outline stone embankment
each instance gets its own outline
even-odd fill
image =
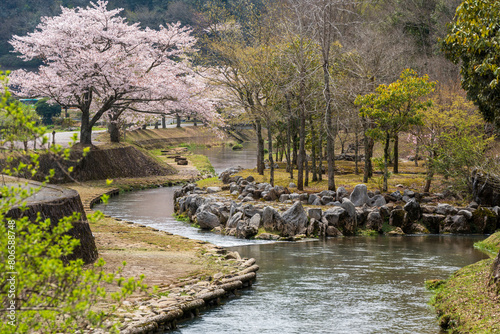
[[[324,191],[315,194],[301,193],[291,193],[288,188],[262,183],[256,183],[251,175],[245,179],[239,176],[232,176],[238,169],[231,169],[222,173],[220,179],[225,183],[223,187],[198,188],[195,184],[190,184],[177,191],[174,196],[176,209],[179,215],[185,215],[203,229],[243,238],[250,238],[292,240],[304,237],[326,237],[358,234],[361,230],[371,230],[387,234],[444,233],[465,234],[476,233],[483,234],[493,233],[500,224],[499,219],[500,210],[499,206],[491,207],[482,207],[473,202],[466,207],[454,207],[448,204],[436,203],[441,195],[421,194],[406,189],[402,194],[400,190],[385,195],[369,192],[364,184],[357,185],[351,193],[341,186],[335,191]]]
[[[138,334],[159,333],[176,328],[178,321],[192,318],[198,315],[200,311],[208,307],[219,305],[222,299],[237,295],[238,290],[251,286],[256,277],[256,273],[259,268],[255,263],[255,259],[241,259],[237,252],[227,252],[224,248],[214,247],[211,251],[204,254],[205,260],[210,261],[223,261],[229,268],[230,274],[218,273],[210,277],[202,279],[195,277],[179,283],[160,288],[154,299],[149,298],[143,301],[125,302],[118,311],[118,315],[123,318],[125,324],[119,331],[125,334]]]

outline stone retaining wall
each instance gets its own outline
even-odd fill
[[[213,253],[206,253],[205,256],[218,258],[222,260],[234,260],[236,270],[233,274],[226,275],[219,273],[204,280],[197,278],[159,289],[159,295],[168,291],[168,297],[164,296],[156,299],[151,299],[141,303],[135,313],[124,313],[120,314],[128,320],[126,326],[121,328],[121,333],[128,334],[138,334],[161,333],[168,330],[173,330],[177,327],[177,323],[182,320],[191,318],[198,315],[200,311],[208,307],[219,305],[222,299],[237,295],[237,291],[251,286],[256,277],[256,273],[259,268],[255,263],[255,259],[241,259],[237,252],[228,252],[224,249],[216,246]]]
[[[299,193],[291,193],[288,188],[262,183],[256,183],[251,175],[246,179],[231,175],[238,170],[233,169],[221,174],[220,178],[226,185],[221,188],[215,187],[201,189],[192,184],[185,186],[174,195],[177,212],[188,217],[202,228],[242,238],[280,239],[287,240],[305,237],[326,237],[356,234],[363,230],[373,230],[380,233],[399,234],[431,233],[436,234],[446,233],[479,234],[493,233],[499,226],[500,207],[482,207],[473,202],[468,207],[454,207],[448,204],[434,202],[439,198],[439,194],[420,194],[407,190],[403,192],[398,191],[386,195],[368,192],[365,184],[357,185],[351,193],[342,187],[334,191],[323,191],[317,194]],[[258,233],[263,228],[267,233]]]
[[[70,260],[78,258],[83,259],[85,263],[92,263],[97,259],[98,254],[94,239],[79,195],[77,191],[53,185],[46,185],[42,187],[42,183],[20,179],[15,184],[26,182],[31,187],[36,188],[41,187],[41,191],[34,195],[26,199],[26,207],[22,209],[17,206],[11,208],[5,216],[17,219],[24,217],[28,217],[30,221],[35,222],[39,213],[42,219],[50,218],[53,225],[57,223],[60,219],[73,215],[73,213],[80,213],[80,220],[72,222],[72,227],[67,233],[74,238],[80,240],[80,244],[67,259]]]

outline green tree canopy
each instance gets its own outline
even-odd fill
[[[500,2],[495,0],[465,0],[457,9],[454,21],[449,27],[448,35],[442,42],[442,48],[447,58],[461,64],[462,86],[467,92],[468,98],[474,102],[478,107],[486,121],[495,122],[498,128],[500,124],[500,87],[498,83],[500,79],[500,45],[499,41],[500,17]]]
[[[395,173],[397,170],[396,163],[398,158],[397,153],[397,142],[398,134],[403,131],[407,131],[411,126],[421,124],[421,116],[418,111],[427,108],[432,104],[430,99],[424,98],[433,91],[435,86],[435,82],[429,82],[428,76],[419,77],[416,72],[410,69],[406,69],[401,74],[400,79],[388,85],[383,84],[377,87],[376,92],[362,96],[357,97],[355,104],[361,106],[360,111],[362,116],[374,120],[375,127],[369,130],[368,135],[384,142],[384,191],[387,191],[387,178],[388,174],[387,167],[389,155],[389,143],[393,138],[395,141]]]

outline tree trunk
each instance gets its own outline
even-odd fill
[[[426,181],[423,192],[429,192],[430,190],[431,184],[434,174],[432,167],[432,160],[434,159],[435,153],[432,151],[431,151],[427,160],[427,165],[426,163],[427,172]]]
[[[384,162],[383,181],[383,191],[386,192],[388,188],[388,169],[389,151],[390,137],[389,133],[386,133],[386,137],[384,145]]]
[[[398,174],[399,172],[399,163],[398,165],[399,159],[399,136],[397,133],[394,137],[394,162],[393,173]]]
[[[335,131],[333,121],[333,117],[331,107],[331,98],[329,76],[329,64],[328,59],[324,59],[323,67],[324,87],[324,94],[326,105],[325,115],[326,119],[327,145],[327,155],[328,177],[328,190],[336,191],[335,180]]]
[[[293,164],[291,154],[292,156],[291,147],[292,143],[291,142],[291,131],[290,126],[288,126],[286,132],[287,130],[287,144],[286,142],[287,148],[286,152],[287,166],[287,172],[291,173],[290,174],[290,178],[293,179]]]
[[[311,141],[311,148],[312,168],[312,181],[315,182],[318,180],[317,174],[316,161],[317,146],[316,139],[316,134],[312,117],[312,114],[310,117]]]
[[[287,170],[290,174],[290,179],[293,179],[293,162],[291,148],[292,143],[291,142],[291,130],[294,118],[293,119],[292,111],[290,103],[290,98],[288,93],[285,94],[285,95],[287,111],[289,116],[286,131],[287,136],[286,143],[287,149],[286,153],[287,165]]]
[[[166,127],[166,119],[165,115],[162,115],[162,119],[161,120],[162,124],[162,128],[165,129]]]
[[[195,116],[193,119],[193,126],[197,127],[195,126],[197,126],[197,121]]]
[[[373,151],[375,142],[373,138],[369,138],[368,143],[369,147],[368,151],[369,157],[369,162],[368,167],[369,169],[368,174],[369,178],[373,177],[373,161],[372,163]]]
[[[81,124],[80,135],[80,143],[84,145],[91,145],[92,143],[91,139],[92,131],[92,127],[90,126],[89,111],[85,112],[82,112]]]
[[[304,186],[309,186],[309,165],[307,155],[306,153],[305,160],[305,167],[304,169],[305,173],[304,182]]]
[[[429,170],[426,177],[426,181],[423,192],[429,192],[430,190],[431,184],[433,177],[434,173],[433,172]]]
[[[268,142],[268,152],[270,168],[270,179],[269,183],[273,186],[274,186],[274,170],[273,151],[272,137],[271,126],[271,122],[269,118],[267,121]]]
[[[299,142],[299,136],[295,134],[292,138],[293,139],[293,143],[292,160],[292,165],[294,166],[298,166],[298,160]]]
[[[112,119],[109,123],[108,127],[108,131],[110,135],[110,141],[114,143],[119,143],[120,141],[120,133],[117,121],[113,120]]]
[[[176,119],[177,123],[176,127],[179,128],[181,128],[181,117],[178,115],[176,115]]]
[[[418,139],[417,139],[415,151],[415,157],[414,162],[416,167],[418,167],[418,163],[419,149],[419,144]]]
[[[355,175],[359,175],[358,157],[359,151],[359,136],[358,129],[356,129],[355,132]]]
[[[299,123],[299,145],[298,164],[297,168],[298,172],[297,181],[297,189],[302,191],[304,187],[304,164],[308,162],[306,160],[305,143],[305,139],[306,135],[305,130],[305,123],[306,119],[305,112],[305,101],[303,100],[305,87],[305,83],[301,79],[301,92],[299,97],[301,108],[300,106]]]
[[[82,110],[81,122],[80,139],[80,143],[84,145],[92,145],[91,137],[92,133],[92,125],[90,119],[90,106],[92,99],[92,92],[84,93],[84,103],[80,107],[81,112]]]
[[[373,176],[372,160],[371,160],[373,153],[374,140],[367,135],[367,132],[370,128],[369,120],[365,118],[362,118],[363,132],[364,157],[365,156],[364,168],[363,183],[367,183],[369,178]]]
[[[305,117],[302,111],[300,116],[299,137],[299,149],[297,163],[298,176],[297,177],[297,190],[303,190],[304,184],[304,165],[306,156],[305,149]]]
[[[319,169],[318,176],[318,181],[322,181],[323,169],[323,137],[320,132],[319,139],[319,151],[318,149],[319,154],[318,161],[319,159],[318,166],[318,171]]]
[[[259,175],[264,175],[264,168],[265,170],[264,161],[264,141],[262,135],[262,130],[261,123],[260,119],[256,119],[258,120],[255,120],[255,127],[256,131],[258,148],[257,153],[257,171]]]

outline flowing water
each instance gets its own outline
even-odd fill
[[[435,314],[427,304],[431,294],[425,290],[424,283],[426,279],[444,279],[460,268],[487,257],[472,247],[472,243],[485,238],[481,236],[456,236],[350,237],[295,243],[272,243],[239,239],[200,231],[183,222],[173,220],[173,188],[158,188],[124,194],[110,200],[109,205],[97,207],[110,215],[150,226],[194,239],[203,240],[238,251],[244,257],[254,257],[260,267],[257,280],[252,289],[241,291],[241,297],[235,298],[191,321],[182,323],[176,333],[356,333],[440,333]],[[218,172],[230,166],[241,165],[246,168],[254,167],[255,151],[252,147],[243,152],[219,148],[198,152],[208,155]]]

